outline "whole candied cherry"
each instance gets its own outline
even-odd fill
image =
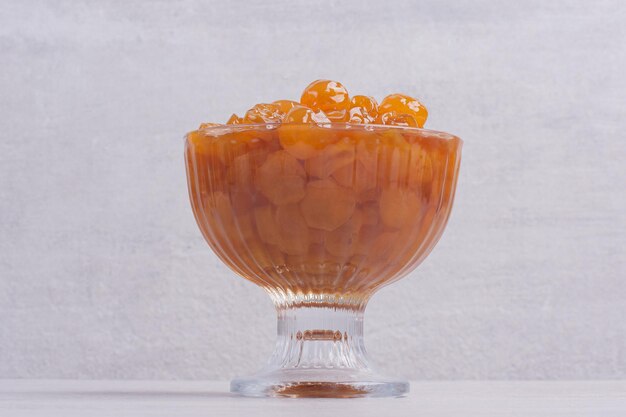
[[[372,115],[370,116],[376,117],[378,113],[378,104],[376,100],[371,96],[359,95],[354,95],[351,100],[351,108],[363,108],[367,114]]]
[[[336,182],[345,187],[352,188],[360,197],[363,193],[367,193],[369,191],[373,191],[377,184],[377,179],[376,172],[372,172],[367,169],[362,162],[357,160],[353,165],[345,165],[335,170],[332,175]]]
[[[344,138],[335,143],[328,145],[314,156],[306,160],[304,166],[305,170],[310,177],[321,178],[327,178],[337,170],[345,166],[349,166],[353,165],[355,157],[355,146],[348,138]]]
[[[315,111],[321,111],[325,113],[332,122],[346,122],[349,116],[349,110],[351,106],[349,95],[345,87],[339,82],[328,80],[316,80],[306,87],[300,99],[301,104],[305,105]]]
[[[266,123],[279,122],[283,120],[284,114],[281,110],[280,105],[275,104],[260,103],[262,104],[257,104],[247,111],[242,122],[247,123]]]
[[[287,152],[283,151],[277,151],[268,156],[264,163],[259,167],[256,173],[256,187],[267,199],[275,205],[284,205],[298,202],[305,196],[305,182],[306,174],[301,164],[291,155]]]
[[[423,127],[428,116],[428,112],[425,106],[416,99],[406,95],[398,94],[391,94],[384,98],[378,108],[378,117],[377,122],[385,124],[382,119],[383,115],[390,112],[395,112],[397,116],[404,115],[409,115],[413,117],[418,127]]]
[[[407,114],[403,113],[399,113],[395,111],[390,111],[385,113],[380,114],[377,120],[380,124],[410,127],[420,127],[414,116]]]
[[[362,124],[375,123],[376,118],[368,113],[365,108],[361,107],[352,107],[349,112],[349,116],[348,123]]]
[[[273,104],[278,105],[281,111],[285,114],[286,114],[293,108],[297,106],[300,106],[300,103],[295,101],[289,100],[277,100],[272,103]]]
[[[338,140],[335,133],[332,129],[328,129],[317,126],[331,123],[324,113],[320,112],[315,113],[310,109],[303,106],[299,106],[293,108],[286,116],[278,130],[280,143],[283,148],[290,154],[299,159],[308,159],[318,154],[327,144],[335,142]]]
[[[336,229],[346,222],[352,215],[355,210],[356,202],[356,197],[352,189],[339,186],[336,182],[331,179],[308,181],[306,189],[306,193],[304,197],[300,202],[300,208],[306,222],[311,227],[327,231],[332,231]]]
[[[226,124],[232,125],[241,124],[243,123],[243,118],[240,117],[236,114],[232,114],[228,120]]]
[[[329,123],[331,122],[327,116],[321,111],[315,112],[310,108],[300,105],[299,105],[292,108],[285,116],[282,123],[289,124],[313,124],[315,123],[320,124]]]

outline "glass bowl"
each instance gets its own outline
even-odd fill
[[[186,136],[185,154],[189,192],[194,215],[204,237],[217,256],[236,273],[266,290],[276,307],[278,319],[276,347],[266,366],[254,375],[233,379],[231,391],[248,396],[329,397],[398,396],[408,392],[408,382],[377,375],[369,366],[363,340],[363,314],[368,301],[377,290],[408,274],[428,255],[442,234],[452,207],[459,167],[462,140],[450,134],[422,129],[376,125],[330,124],[221,125],[195,131]]]

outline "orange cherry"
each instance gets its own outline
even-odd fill
[[[351,100],[351,108],[362,108],[370,115],[374,117],[378,114],[378,104],[376,100],[371,96],[359,95],[354,95]]]
[[[311,109],[301,106],[293,108],[285,117],[283,123],[278,129],[280,144],[287,152],[297,158],[302,160],[310,158],[314,156],[329,143],[333,143],[338,140],[334,130],[321,127],[317,124],[325,125],[331,122],[323,112],[314,113]]]
[[[299,102],[315,111],[323,111],[332,122],[346,122],[349,116],[350,102],[349,94],[346,89],[341,83],[329,80],[316,80],[306,87]]]
[[[304,167],[309,177],[322,178],[327,178],[339,169],[345,166],[353,165],[355,157],[355,147],[349,138],[344,138],[336,143],[330,144],[325,147],[315,155],[305,161]]]
[[[428,117],[428,112],[425,106],[416,99],[406,95],[398,94],[391,94],[384,98],[378,108],[378,117],[377,122],[385,124],[382,118],[383,115],[390,112],[395,112],[398,117],[401,115],[409,115],[413,117],[418,127],[423,127]],[[388,116],[388,118],[394,119],[395,117]],[[394,123],[386,123],[389,124],[396,124]]]
[[[330,123],[329,119],[322,111],[315,112],[311,109],[301,105],[292,108],[285,116],[282,123],[290,124],[288,123],[297,124],[319,124]]]
[[[348,122],[351,123],[360,124],[375,123],[376,117],[367,112],[366,108],[360,107],[352,107],[349,112],[349,118]]]
[[[284,151],[277,151],[268,156],[264,163],[259,167],[256,173],[256,187],[267,199],[275,205],[282,205],[296,203],[304,197],[305,193],[305,182],[306,174],[300,163],[291,155]]]
[[[295,101],[289,100],[277,100],[272,103],[273,104],[278,105],[281,111],[285,114],[286,114],[293,108],[297,106],[300,106],[300,103]]]
[[[392,111],[380,114],[378,118],[376,119],[380,124],[410,127],[420,127],[417,121],[414,116],[409,114],[399,113],[395,111]]]
[[[281,110],[279,105],[275,104],[260,103],[262,104],[257,104],[247,111],[243,119],[244,123],[267,123],[278,122],[282,120],[284,116],[284,114]]]
[[[352,215],[355,210],[356,204],[356,197],[354,191],[350,188],[342,187],[331,179],[326,179],[322,180],[314,180],[307,183],[306,193],[304,197],[300,202],[300,209],[309,227],[328,231],[332,231],[336,229],[346,222]]]

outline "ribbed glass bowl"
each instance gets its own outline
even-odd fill
[[[231,391],[251,396],[328,397],[394,396],[408,392],[408,383],[378,376],[370,369],[363,343],[363,313],[368,300],[376,290],[406,275],[428,255],[442,234],[451,210],[457,180],[462,142],[459,138],[446,133],[414,128],[371,125],[331,124],[325,125],[264,124],[215,126],[189,133],[186,138],[185,154],[190,198],[196,220],[203,235],[217,256],[239,275],[264,288],[272,298],[278,313],[278,337],[275,351],[266,367],[253,376],[232,380]]]

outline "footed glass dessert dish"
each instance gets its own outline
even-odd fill
[[[231,391],[248,396],[327,397],[399,396],[409,391],[408,382],[380,376],[370,367],[363,339],[363,314],[368,301],[377,290],[408,274],[428,255],[442,234],[452,206],[460,160],[461,140],[450,134],[410,127],[337,123],[264,123],[208,126],[187,135],[185,152],[190,199],[199,228],[212,249],[234,272],[266,290],[276,307],[278,319],[276,347],[266,366],[256,374],[233,379]]]

